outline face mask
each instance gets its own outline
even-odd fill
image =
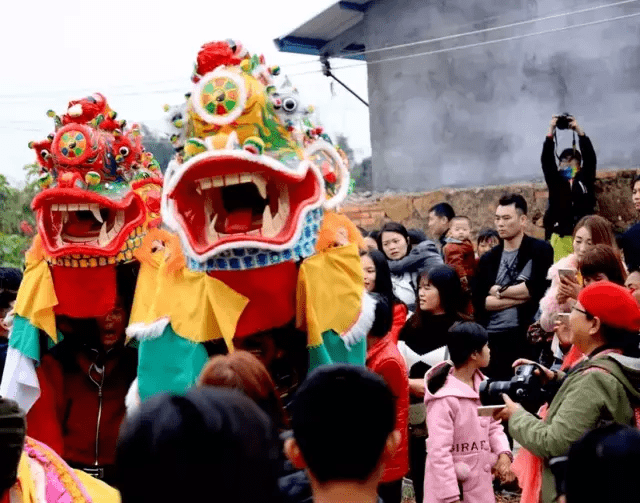
[[[577,171],[574,166],[569,165],[568,167],[562,168],[559,169],[559,172],[562,177],[568,180],[574,178],[577,172]]]

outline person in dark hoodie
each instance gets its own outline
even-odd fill
[[[12,310],[22,278],[22,274],[19,269],[15,268],[2,267],[0,270],[0,379],[4,370],[8,346],[8,340],[10,327],[5,320]]]
[[[183,395],[158,394],[143,402],[139,410],[125,421],[121,430],[117,448],[117,480],[123,503],[161,503],[211,501],[247,503],[276,503],[280,501],[277,479],[279,448],[277,432],[267,415],[250,399],[239,391],[204,386],[192,389]]]
[[[387,461],[392,458],[397,450],[401,435],[395,428],[396,420],[396,407],[393,393],[383,378],[364,368],[353,365],[331,365],[317,368],[310,374],[297,391],[291,406],[291,423],[294,437],[285,440],[285,453],[295,466],[307,470],[313,490],[313,501],[328,503],[378,503],[378,485]]]
[[[567,460],[565,477],[566,503],[598,503],[614,499],[619,502],[630,502],[639,500],[640,490],[640,479],[637,475],[640,471],[640,432],[637,428],[614,423],[588,433],[571,447]]]
[[[543,147],[541,158],[542,168],[549,193],[549,205],[543,219],[545,231],[545,239],[549,240],[554,250],[554,263],[572,252],[572,235],[575,224],[585,216],[594,213],[596,205],[595,190],[596,168],[596,156],[592,143],[574,117],[569,116],[567,127],[577,133],[580,150],[575,149],[575,135],[573,147],[563,150],[558,158],[559,167],[556,163],[556,145],[555,136],[558,120],[566,121],[565,117],[553,116]]]

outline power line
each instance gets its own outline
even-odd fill
[[[341,52],[332,57],[349,56],[371,54],[386,51],[445,41],[468,36],[482,34],[509,28],[565,17],[581,14],[598,10],[605,8],[609,8],[637,2],[639,0],[623,0],[618,2],[580,9],[575,11],[566,12],[528,20],[516,22],[504,25],[471,31],[463,33],[448,35],[440,37],[375,49],[360,51],[355,51]]]
[[[68,90],[63,89],[50,92],[51,93],[42,93],[38,91],[34,92],[16,94],[12,95],[6,95],[0,94],[0,99],[14,99],[18,100],[25,99],[30,99],[35,97],[46,96],[47,98],[50,96],[76,94],[91,92],[96,92],[94,91],[86,91],[91,87],[87,85],[87,87]],[[156,86],[162,84],[177,84],[184,81],[184,82],[188,83],[190,79],[179,79],[175,79],[147,82],[132,84],[118,84],[105,86],[106,89],[123,89],[150,86]]]
[[[602,9],[615,7],[636,2],[640,0],[623,0],[617,2],[565,12],[537,18],[507,24],[489,28],[481,29],[455,34],[408,43],[394,45],[386,47],[360,51],[351,51],[343,50],[329,57],[334,58],[338,58],[342,56],[358,56],[420,45],[439,42],[469,36],[481,34],[524,25],[539,22],[586,13]],[[292,67],[318,63],[318,58],[312,60],[282,65],[280,66]],[[485,22],[486,20],[474,22],[477,23]]]
[[[640,0],[622,0],[617,2],[541,17],[483,29],[476,30],[408,43],[361,51],[342,51],[331,57],[364,55],[450,40],[475,35],[487,33],[504,29],[560,18],[633,3],[640,1]],[[55,96],[65,96],[87,92],[87,88],[82,89],[54,91],[48,94],[38,92],[9,95],[0,95],[0,100],[29,100],[35,98]],[[154,81],[137,84],[119,84],[106,86],[106,89],[123,89],[166,84],[176,84],[189,79],[172,79],[168,80]],[[108,93],[112,96],[136,96],[144,94],[163,94],[173,92],[184,92],[183,87],[169,90],[141,91],[118,93]],[[280,65],[286,67],[293,67],[311,64],[320,64],[319,60],[315,58],[312,60]],[[323,70],[319,70],[310,73],[318,73]],[[307,73],[298,73],[293,75],[302,75]]]
[[[388,62],[397,61],[411,58],[445,53],[465,49],[478,47],[507,41],[511,41],[529,38],[535,36],[564,31],[577,28],[591,26],[608,22],[622,20],[640,16],[640,12],[584,23],[520,35],[458,46],[418,53],[365,62],[358,64],[345,65],[333,68],[336,70],[359,67]],[[290,77],[317,73],[321,73],[322,70],[316,71],[302,72],[295,74],[289,74]]]
[[[586,27],[613,21],[628,19],[639,16],[640,12],[557,28],[492,40],[412,54],[334,67],[333,70],[337,70],[360,67],[368,65],[402,60],[416,57],[434,55],[493,44],[501,42],[519,40],[535,36],[559,32],[582,27]],[[505,28],[562,16],[590,11],[601,8],[636,2],[640,0],[625,0],[605,6],[599,6],[563,14],[555,15],[493,28],[486,29],[417,42],[361,52],[364,54],[434,42],[456,38]],[[172,88],[170,89],[135,91],[127,93],[111,93],[110,96],[136,96],[158,94],[184,93],[186,88]],[[323,73],[322,69],[288,74],[289,77],[309,75]],[[23,95],[23,99],[27,99],[29,95]],[[0,95],[0,100],[7,98]],[[315,63],[320,62],[315,59]]]

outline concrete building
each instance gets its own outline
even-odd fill
[[[416,191],[445,186],[472,186],[503,183],[542,177],[539,155],[552,113],[573,113],[595,145],[600,169],[637,167],[640,158],[640,0],[353,0],[338,2],[291,33],[275,41],[280,50],[367,61],[374,188]],[[559,150],[571,146],[572,134],[558,132]],[[330,58],[335,69],[344,63]]]

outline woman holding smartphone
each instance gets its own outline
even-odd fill
[[[553,332],[557,313],[568,313],[583,285],[578,269],[579,262],[596,244],[605,244],[615,248],[616,244],[611,224],[605,218],[595,215],[590,215],[582,218],[576,225],[573,234],[573,253],[557,261],[548,271],[548,277],[551,281],[551,285],[540,303],[541,314],[540,323],[542,329],[548,332]]]

